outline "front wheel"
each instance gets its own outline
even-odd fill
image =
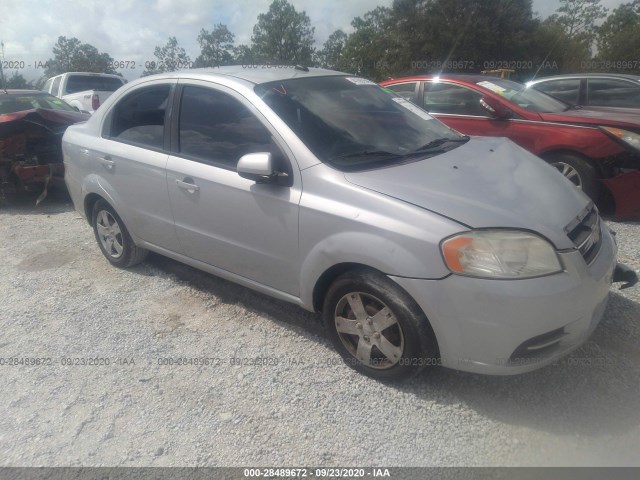
[[[565,153],[549,154],[545,159],[561,173],[566,178],[573,183],[575,187],[580,189],[595,202],[599,198],[601,191],[596,168],[587,160],[575,155]]]
[[[377,272],[365,270],[345,273],[331,285],[324,300],[323,313],[325,327],[334,346],[346,363],[358,371],[377,379],[386,380],[394,380],[406,378],[416,373],[425,367],[439,364],[439,356],[435,337],[426,317],[412,298],[387,277]]]
[[[136,245],[133,241],[124,224],[113,208],[105,200],[100,200],[95,203],[92,214],[92,224],[97,242],[103,254],[113,265],[124,268],[133,266],[143,261],[147,255],[148,251]]]

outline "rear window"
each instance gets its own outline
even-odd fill
[[[65,94],[70,94],[89,90],[93,90],[113,92],[115,91],[123,85],[123,80],[118,78],[112,77],[91,76],[79,75],[73,75],[68,77]]]

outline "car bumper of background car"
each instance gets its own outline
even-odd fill
[[[439,344],[442,365],[450,368],[479,373],[499,375],[522,373],[550,364],[584,343],[603,317],[616,264],[617,245],[605,226],[602,230],[602,242],[599,253],[591,265],[587,265],[580,253],[576,251],[563,252],[559,254],[564,266],[564,273],[524,280],[488,280],[452,275],[440,280],[426,280],[391,277],[416,300],[430,320]]]

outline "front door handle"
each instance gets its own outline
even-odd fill
[[[190,178],[185,178],[184,180],[180,180],[176,179],[176,183],[178,187],[187,191],[192,194],[198,191],[199,191],[200,187],[198,185],[194,184],[192,179]]]
[[[115,163],[111,158],[110,156],[106,155],[103,157],[98,157],[98,160],[104,165],[106,169],[110,170],[114,169]]]

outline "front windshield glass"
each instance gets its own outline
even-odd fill
[[[525,85],[509,80],[494,78],[487,79],[476,83],[478,85],[494,92],[528,111],[542,113],[557,113],[566,111],[570,106],[541,92],[532,89],[528,89]]]
[[[62,100],[48,94],[41,94],[18,94],[0,95],[0,114],[5,114],[41,108],[45,109],[71,111],[75,111],[72,107]]]
[[[273,82],[257,85],[254,90],[287,124],[320,160],[344,171],[376,168],[412,160],[418,160],[456,147],[468,139],[443,124],[415,105],[368,80],[356,77],[336,76],[324,76]]]

